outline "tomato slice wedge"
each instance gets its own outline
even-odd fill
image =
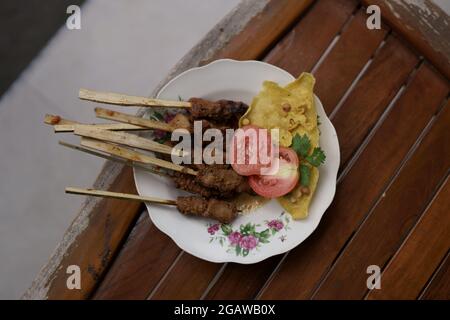
[[[263,168],[270,168],[274,159],[272,152],[272,141],[270,135],[269,130],[260,128],[253,125],[248,125],[236,130],[233,137],[231,147],[231,156],[230,158],[232,167],[239,175],[246,176],[260,174]]]
[[[279,152],[278,168],[277,172],[271,175],[254,175],[249,177],[249,186],[259,195],[268,198],[275,198],[280,197],[290,192],[297,185],[299,178],[299,173],[298,168],[299,164],[299,160],[296,152],[290,148],[280,147]]]

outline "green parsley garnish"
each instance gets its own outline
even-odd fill
[[[296,134],[293,138],[292,142],[292,146],[293,150],[297,152],[297,153],[300,157],[305,158],[309,153],[310,147],[311,149],[311,144],[310,140],[306,134],[305,133],[302,137],[298,134]]]
[[[309,186],[310,182],[310,179],[311,171],[309,166],[305,164],[301,164],[300,167],[300,183],[301,185],[306,187]]]
[[[310,165],[316,167],[318,167],[325,162],[326,157],[324,151],[319,147],[314,148],[310,155],[311,143],[309,137],[305,134],[301,136],[297,134],[293,137],[292,144],[292,149],[299,155],[300,161],[300,166],[299,166],[301,181],[300,180],[301,185],[306,187],[309,186],[310,181],[311,171]]]
[[[306,162],[307,161],[312,165],[316,167],[318,167],[325,162],[326,157],[323,151],[320,147],[316,147],[315,149],[314,147],[313,153],[305,158]]]

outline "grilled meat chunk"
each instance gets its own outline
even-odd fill
[[[189,197],[177,197],[177,209],[182,213],[186,215],[196,216],[200,216],[214,219],[222,223],[229,223],[235,219],[237,215],[237,208],[233,203],[215,199],[207,199],[200,197],[187,196]]]
[[[197,176],[197,180],[203,185],[209,188],[213,188],[218,190],[222,192],[228,192],[236,190],[239,186],[245,183],[245,178],[241,176],[231,169],[217,168],[210,166],[206,166],[203,168],[199,169]]]
[[[192,193],[197,194],[203,197],[208,198],[214,197],[219,198],[228,198],[232,197],[235,193],[234,191],[226,192],[221,192],[216,189],[206,187],[201,184],[197,181],[196,177],[188,174],[184,174],[177,172],[172,175],[173,182],[174,181],[177,188]]]
[[[248,109],[248,105],[242,102],[237,101],[225,100],[219,100],[214,102],[199,98],[192,98],[188,101],[192,103],[192,107],[190,108],[190,112],[193,118],[196,119],[204,118],[217,120],[222,122],[233,119],[237,119],[241,117]]]

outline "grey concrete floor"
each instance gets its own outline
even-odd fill
[[[54,113],[80,121],[94,121],[93,105],[76,99],[79,87],[122,92],[139,95],[148,95],[174,64],[226,14],[237,4],[240,0],[136,0],[132,1],[110,0],[89,0],[81,9],[81,30],[72,30],[62,27],[46,47],[0,100],[0,178],[0,299],[19,298],[47,260],[81,205],[83,197],[64,195],[64,186],[91,186],[102,165],[102,160],[58,146],[57,141],[62,138],[69,141],[75,141],[72,137],[56,136],[49,127],[43,126],[42,121],[45,113]]]

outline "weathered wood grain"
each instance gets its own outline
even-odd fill
[[[446,83],[432,71],[428,65],[424,64],[419,70],[412,81],[373,136],[350,170],[340,182],[333,203],[327,211],[316,231],[303,243],[298,247],[290,252],[280,267],[263,289],[260,295],[261,299],[277,299],[281,298],[304,299],[310,298],[322,278],[329,269],[348,239],[353,233],[376,201],[382,194],[392,176],[401,165],[404,158],[436,111],[445,97],[448,91]]]
[[[316,2],[309,11],[293,28],[267,55],[264,60],[285,70],[296,76],[305,71],[310,71],[320,58],[332,41],[335,36],[339,33],[344,25],[358,5],[358,1],[350,0],[322,0]]]
[[[255,265],[232,264],[228,264],[218,280],[206,294],[206,299],[218,299],[222,300],[243,299],[251,299],[255,297],[264,283],[270,275],[281,259],[280,255],[269,258]]]
[[[438,194],[431,202],[430,206],[423,215],[408,237],[384,270],[381,277],[381,289],[377,290],[371,290],[366,298],[371,299],[417,299],[430,278],[445,256],[450,247],[450,217],[449,213],[450,203],[450,180],[448,177]]]
[[[154,226],[149,217],[147,211],[144,211],[137,222],[113,264],[93,296],[92,299],[141,299],[147,295],[149,288],[156,286],[168,268],[181,251],[176,244]],[[145,277],[141,276],[145,273]]]
[[[423,294],[421,295],[420,299],[429,300],[450,300],[450,250],[449,250],[444,260],[441,264],[436,273],[428,285],[424,290]]]
[[[239,60],[254,59],[260,58],[268,49],[271,45],[275,43],[280,37],[300,16],[315,0],[277,0],[275,1],[269,1],[258,14],[254,16],[241,32],[235,34],[226,45],[213,56],[212,60],[220,58],[230,58]]]
[[[210,263],[195,257],[183,251],[182,257],[174,264],[173,268],[166,278],[152,295],[147,298],[152,299],[197,299],[201,297],[197,295],[203,292],[210,281],[218,271],[222,265],[217,263]]]
[[[57,250],[49,262],[28,292],[24,294],[24,299],[86,299],[95,287],[116,251],[124,235],[128,233],[130,226],[136,221],[136,213],[141,211],[143,206],[139,203],[113,199],[87,198],[82,210],[72,223]],[[104,167],[101,174],[94,185],[94,188],[120,192],[137,193],[131,168],[108,162]],[[81,290],[69,290],[66,285],[67,276],[66,271],[69,265],[76,265],[80,267],[81,273]]]
[[[360,145],[369,132],[388,106],[391,100],[406,81],[411,72],[418,62],[417,56],[415,55],[395,37],[389,36],[385,45],[369,67],[367,71],[358,82],[339,110],[333,120],[338,136],[340,140],[345,139],[345,143],[341,144],[340,148],[341,154],[341,162],[344,166],[351,157],[356,147]],[[358,108],[363,112],[354,112]]]
[[[367,30],[366,23],[367,16],[364,11],[359,10],[347,27],[342,33],[340,38],[325,60],[320,65],[315,72],[316,82],[315,94],[320,98],[326,112],[330,115],[352,83],[375,52],[388,32],[388,29],[383,26],[381,30]]]
[[[380,7],[382,18],[410,43],[449,79],[450,75],[450,17],[441,9],[429,0],[417,1],[393,0],[362,0],[365,5],[377,5]]]
[[[368,276],[366,270],[369,265],[378,265],[381,269],[395,252],[421,214],[450,167],[450,132],[447,127],[450,122],[450,108],[446,107],[439,116],[436,123],[397,177],[365,221],[340,256],[314,296],[315,299],[360,299],[364,297],[367,291],[366,281]]]

